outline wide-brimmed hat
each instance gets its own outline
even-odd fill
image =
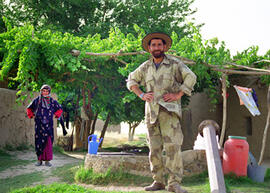
[[[142,46],[145,51],[149,52],[148,47],[149,41],[156,38],[161,39],[163,39],[166,43],[166,49],[164,50],[165,52],[169,50],[172,44],[172,40],[170,36],[165,33],[161,32],[152,32],[154,33],[150,33],[145,36],[142,41]]]

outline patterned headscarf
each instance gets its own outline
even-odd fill
[[[42,86],[40,90],[40,95],[41,93],[41,91],[44,89],[48,90],[50,95],[51,91],[51,87],[50,86],[45,84],[45,85]]]
[[[51,92],[51,88],[50,86],[45,84],[45,85],[42,86],[40,90],[41,99],[42,107],[45,108],[49,109],[50,107],[50,102]],[[49,91],[49,94],[47,96],[43,96],[42,94],[42,90],[45,89]]]

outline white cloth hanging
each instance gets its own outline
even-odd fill
[[[242,87],[235,85],[234,86],[234,87],[239,97],[240,101],[240,105],[245,105],[246,107],[253,116],[258,115],[260,115],[260,112],[252,96],[252,89],[250,88]]]

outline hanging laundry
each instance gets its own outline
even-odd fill
[[[258,99],[255,91],[252,87],[252,96],[255,102],[257,107],[259,107],[258,103]]]
[[[234,89],[235,88],[240,100],[240,105],[245,105],[250,112],[253,116],[258,115],[260,115],[259,109],[258,108],[257,97],[255,92],[253,92],[253,89],[244,87],[242,87],[234,85]]]

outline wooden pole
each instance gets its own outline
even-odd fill
[[[267,99],[267,103],[268,111],[267,120],[263,136],[262,145],[261,153],[260,154],[260,158],[258,164],[258,165],[262,165],[260,164],[262,163],[265,150],[267,136],[268,130],[270,123],[270,85],[268,89]]]
[[[223,172],[221,164],[219,151],[218,148],[218,144],[216,138],[216,133],[219,129],[219,128],[218,124],[214,121],[210,120],[204,120],[199,126],[199,130],[201,134],[204,138],[206,150],[206,154],[208,171],[210,185],[211,193],[226,193],[226,191]]]
[[[223,104],[223,117],[221,133],[220,138],[219,144],[221,148],[223,146],[224,138],[226,129],[227,115],[227,99],[226,95],[227,91],[226,82],[226,75],[224,72],[222,75],[222,81],[221,79],[222,84],[222,88]]]

